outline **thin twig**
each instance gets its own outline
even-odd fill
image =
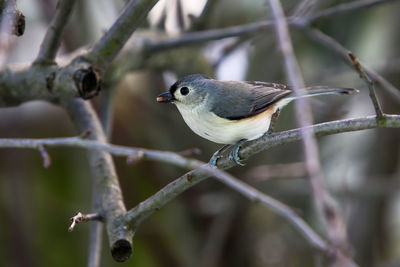
[[[79,212],[69,220],[72,222],[70,227],[68,229],[69,232],[72,232],[77,224],[82,222],[93,221],[98,221],[102,220],[102,216],[99,214],[98,213],[84,214],[80,212]]]
[[[355,68],[358,72],[361,78],[366,81],[367,84],[369,89],[369,94],[375,110],[377,117],[378,121],[384,117],[384,114],[381,107],[376,95],[373,82],[364,71],[359,61],[355,56],[353,53],[349,52],[349,56]]]
[[[295,104],[296,119],[302,130],[303,149],[305,156],[305,162],[311,185],[315,204],[318,213],[323,223],[325,230],[328,234],[330,240],[334,246],[346,251],[349,247],[345,224],[342,216],[332,203],[332,199],[326,188],[323,175],[320,164],[319,157],[318,146],[313,132],[303,127],[311,125],[313,120],[310,107],[306,99],[300,89],[304,87],[304,82],[294,53],[290,36],[285,16],[279,0],[268,0],[272,15],[275,21],[275,30],[277,37],[279,46],[282,51],[285,66],[286,74],[290,83],[294,87],[295,96],[298,98]]]
[[[395,1],[398,1],[396,0],[361,0],[357,1],[354,1],[337,5],[328,9],[318,12],[315,14],[307,18],[308,21],[311,22],[324,18],[330,17],[334,15],[341,14],[354,11],[355,10],[363,8],[368,8],[376,5],[383,4]]]
[[[319,0],[303,0],[298,4],[292,14],[293,17],[306,17],[308,13],[309,14],[313,12],[315,10],[319,3]]]
[[[339,56],[347,63],[351,66],[354,66],[348,55],[349,51],[344,47],[337,41],[331,37],[325,34],[319,30],[314,28],[299,26],[301,25],[294,24],[294,26],[298,27],[303,30],[310,38],[324,46]],[[369,68],[360,62],[361,67],[362,67],[373,81],[378,84],[386,91],[398,102],[400,102],[400,90],[397,88],[383,77],[373,70]]]
[[[247,34],[251,34],[257,32],[261,30],[267,30],[273,25],[273,21],[264,21],[237,26],[228,27],[220,29],[191,32],[187,33],[180,37],[159,41],[153,41],[147,40],[144,45],[145,52],[158,52],[170,49],[178,48],[183,46],[192,45],[197,45],[204,42],[226,38],[233,37],[242,36]]]
[[[101,72],[105,71],[130,37],[135,30],[137,29],[153,6],[159,1],[157,0],[131,0],[127,5],[121,15],[113,25],[93,47],[89,53],[85,56],[94,66],[97,69]]]
[[[37,64],[53,64],[53,63],[61,42],[61,37],[64,29],[67,23],[74,6],[76,0],[60,0],[60,4],[57,4],[57,9],[54,17],[49,26],[40,48],[38,55],[34,63]]]

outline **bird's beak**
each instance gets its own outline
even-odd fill
[[[166,92],[161,94],[156,98],[157,102],[162,103],[169,103],[174,101],[175,99],[173,95],[169,92]]]

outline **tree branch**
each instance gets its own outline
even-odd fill
[[[279,46],[282,52],[285,66],[286,74],[290,83],[293,87],[297,100],[295,103],[295,115],[298,123],[302,130],[303,149],[305,156],[305,160],[307,171],[312,189],[314,201],[319,215],[323,223],[326,232],[328,233],[329,239],[333,244],[336,247],[346,251],[349,247],[345,224],[341,214],[335,207],[332,202],[332,198],[326,188],[323,175],[320,165],[318,147],[314,133],[309,129],[303,128],[308,125],[311,125],[313,120],[310,106],[306,98],[304,98],[301,89],[305,87],[303,79],[294,53],[290,36],[284,13],[279,0],[269,0],[269,5],[275,21],[275,30]]]
[[[88,267],[100,267],[101,257],[101,253],[103,237],[103,224],[100,222],[96,222],[91,225],[89,236],[89,246]],[[100,110],[100,121],[107,140],[108,141],[112,133],[112,117],[113,97],[114,89],[112,92],[108,87],[107,90],[103,93],[101,97]],[[93,182],[92,189],[92,204],[91,204],[93,212],[101,212],[100,194],[97,190],[96,186]]]
[[[285,218],[299,230],[311,245],[315,248],[325,252],[329,251],[329,246],[318,234],[314,232],[306,222],[293,211],[290,207],[258,190],[239,180],[227,173],[219,170],[207,164],[202,166],[206,171],[216,179],[221,182],[248,198],[252,201],[260,203],[276,212]]]
[[[73,61],[68,65],[64,67],[60,67],[53,65],[44,65],[21,66],[13,66],[0,72],[0,107],[13,106],[18,105],[24,102],[32,100],[38,100],[57,101],[64,98],[79,97],[88,99],[98,94],[100,87],[100,78],[98,74],[89,63],[78,59]]]
[[[71,138],[35,139],[0,139],[0,147],[9,148],[37,148],[44,145],[48,147],[63,146],[79,147],[94,150],[90,155],[98,155],[100,150],[107,151],[116,155],[124,156],[136,154],[140,151],[145,155],[144,157],[148,159],[166,162],[185,168],[199,168],[203,163],[199,161],[184,158],[175,153],[169,152],[151,151],[105,144],[100,141],[88,140],[75,137]],[[211,176],[209,172],[201,168],[189,172],[166,186],[154,195],[126,213],[126,214],[117,218],[112,225],[118,229],[123,229],[126,231],[132,231],[145,219],[180,194],[191,187]],[[323,123],[307,127],[313,131],[317,136],[322,136],[346,132],[377,128],[400,128],[400,115],[385,115],[383,120],[378,122],[375,115],[363,118],[343,120]],[[300,140],[302,136],[300,128],[273,134],[267,134],[258,139],[248,143],[240,150],[239,155],[241,158],[246,159],[255,154],[273,147]],[[227,169],[235,166],[235,162],[227,157],[223,157],[218,162],[218,168]],[[342,259],[344,256],[340,254],[335,255],[337,259]],[[131,227],[131,229],[125,228],[127,222]],[[81,126],[80,131],[88,129]],[[92,160],[90,164],[95,164]],[[105,221],[110,225],[110,221]],[[80,122],[84,125],[84,121]]]
[[[155,194],[132,209],[124,216],[124,220],[130,222],[131,227],[134,229],[144,220],[167,203],[183,192],[209,177],[211,175],[203,169],[200,168],[189,172],[166,186]],[[384,124],[378,124],[375,116],[372,116],[364,118],[338,121],[319,124],[307,127],[313,130],[317,136],[321,136],[343,132],[355,131],[380,127],[400,127],[400,115],[385,115],[385,120]],[[239,153],[241,158],[246,159],[255,154],[273,147],[295,141],[300,140],[302,135],[300,128],[288,131],[267,135],[265,135],[259,139],[249,143],[241,149]],[[227,157],[223,157],[218,162],[218,168],[227,169],[235,166],[235,162]],[[342,259],[344,256],[337,254],[337,260]]]
[[[105,71],[125,44],[132,34],[139,26],[147,14],[158,1],[159,0],[131,0],[127,5],[123,12],[118,19],[112,26],[94,46],[91,50],[85,57],[88,61],[92,62],[93,66],[101,72],[101,73]]]
[[[274,20],[266,20],[259,22],[246,24],[238,26],[233,26],[220,29],[190,32],[178,37],[160,41],[153,41],[149,40],[145,41],[145,47],[146,51],[157,52],[189,45],[196,45],[200,43],[215,40],[226,38],[246,35],[253,34],[262,30],[267,30],[274,25]],[[352,11],[371,6],[373,1],[373,5],[381,4],[394,0],[365,0],[363,1],[358,1],[339,5],[340,8],[333,7],[325,10],[317,12],[312,16],[303,18],[293,17],[288,17],[287,20],[290,25],[300,25],[304,26],[323,18],[327,18],[331,16],[336,15],[342,12]]]
[[[65,138],[27,139],[18,139],[0,138],[0,148],[9,148],[38,149],[42,146],[49,147],[76,147],[90,150],[101,151],[105,151],[116,156],[136,156],[141,155],[142,159],[153,161],[162,162],[177,166],[182,168],[192,170],[203,164],[202,162],[194,159],[185,158],[178,153],[138,148],[134,148],[104,143],[100,141],[84,139],[80,137],[67,137]],[[306,127],[312,130],[318,136],[322,136],[369,129],[380,128],[400,128],[400,115],[384,115],[384,119],[378,123],[376,120],[376,116],[372,116],[321,123]],[[293,129],[291,130],[275,133],[267,134],[256,140],[245,143],[239,152],[240,157],[246,159],[256,154],[274,147],[296,141],[301,140],[300,129]],[[236,165],[234,162],[225,157],[218,160],[218,167],[224,169],[230,168]]]
[[[151,197],[129,211],[127,215],[127,220],[131,221],[132,226],[138,224],[178,195],[198,183],[209,177],[209,175],[203,171],[199,170],[194,170],[184,175],[166,186]],[[363,118],[344,120],[322,123],[307,127],[313,131],[318,136],[322,136],[355,131],[377,128],[381,127],[386,128],[400,128],[400,115],[385,115],[385,121],[378,124],[375,116],[371,116]],[[240,159],[247,159],[256,154],[274,147],[296,141],[301,140],[301,129],[294,129],[292,130],[265,135],[259,139],[246,143],[239,152]],[[227,169],[236,166],[235,162],[227,157],[219,158],[218,165],[218,169]],[[12,142],[5,146],[7,139],[0,139],[0,147],[12,147],[9,145],[19,145],[16,141]],[[193,168],[199,167],[202,164],[198,161]]]
[[[120,224],[119,217],[125,213],[126,209],[123,200],[122,194],[112,158],[108,152],[90,150],[88,155],[90,166],[101,208],[101,214],[104,219],[108,235],[109,242],[113,258],[117,261],[125,261],[132,255],[132,238],[134,233],[132,229],[128,229]],[[89,138],[96,140],[101,143],[105,143],[106,139],[97,116],[89,103],[79,99],[72,99],[62,103],[76,126],[79,132],[90,132]]]
[[[67,23],[76,0],[60,0],[56,8],[57,9],[54,17],[49,26],[40,48],[39,54],[33,64],[55,64],[54,60],[61,42],[61,37],[64,29]]]

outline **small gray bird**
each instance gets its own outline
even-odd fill
[[[171,103],[175,104],[187,125],[198,135],[213,142],[227,145],[216,152],[210,160],[210,164],[215,165],[221,152],[231,145],[235,144],[230,154],[237,164],[243,165],[238,156],[239,147],[246,141],[257,139],[266,133],[269,129],[273,115],[290,102],[296,98],[293,90],[287,85],[272,83],[248,81],[241,82],[233,81],[218,81],[199,74],[194,74],[183,77],[172,85],[168,91],[158,96],[157,101],[161,103]],[[311,96],[327,94],[350,94],[359,90],[348,88],[344,88],[321,86],[302,88],[304,96]]]

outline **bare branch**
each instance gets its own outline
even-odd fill
[[[89,236],[89,244],[88,267],[100,267],[102,243],[103,243],[103,224],[100,222],[96,222],[91,225]],[[102,126],[104,132],[108,141],[112,133],[112,127],[113,115],[112,117],[114,91],[107,87],[105,91],[101,96],[100,109],[100,119]],[[101,212],[101,206],[99,193],[96,187],[96,183],[93,183],[92,188],[92,204],[91,204],[93,212]],[[86,138],[90,136],[90,132],[86,132],[81,138]]]
[[[210,176],[206,172],[199,170],[194,170],[184,175],[166,186],[151,197],[129,211],[127,215],[127,220],[131,221],[131,225],[137,225],[153,213],[162,207],[171,200],[189,188],[204,180]],[[346,120],[323,123],[307,127],[313,130],[317,136],[322,136],[346,132],[370,129],[380,127],[387,127],[400,128],[400,115],[385,115],[385,122],[377,124],[376,116],[371,116],[364,118]],[[254,141],[246,143],[239,152],[240,158],[245,160],[259,152],[264,151],[273,147],[300,140],[302,136],[300,129],[295,129],[287,131],[265,135]],[[218,160],[218,168],[223,169],[227,169],[236,165],[235,162],[227,157]],[[0,146],[4,146],[4,140],[0,140]],[[194,168],[201,166],[201,162],[198,162]]]
[[[123,199],[114,164],[111,156],[108,152],[102,151],[88,151],[90,167],[99,198],[99,202],[106,227],[112,256],[117,261],[125,261],[132,255],[132,239],[134,231],[118,223],[120,215],[125,214],[126,210]],[[106,143],[106,138],[103,132],[98,118],[90,104],[80,99],[72,99],[62,103],[79,131],[82,132],[90,131],[90,138],[102,143]]]
[[[17,105],[26,101],[41,99],[41,100],[54,101],[65,98],[78,97],[88,99],[98,94],[100,87],[100,79],[99,75],[92,67],[90,63],[80,60],[76,60],[64,67],[60,67],[53,65],[43,65],[21,66],[13,66],[1,72],[0,73],[0,107]]]
[[[112,26],[94,46],[89,53],[85,56],[93,65],[97,69],[102,73],[108,67],[133,33],[140,25],[147,14],[158,1],[159,0],[131,0],[127,5],[123,12],[118,19]]]
[[[366,74],[362,68],[360,63],[358,59],[355,57],[353,53],[349,52],[349,56],[355,68],[358,72],[361,78],[366,81],[367,84],[369,89],[369,94],[375,110],[377,117],[379,121],[384,115],[379,102],[375,93],[374,84],[371,80]]]
[[[69,219],[72,223],[70,227],[68,229],[69,232],[72,232],[77,224],[81,222],[94,221],[100,221],[102,220],[102,216],[100,214],[96,213],[88,214],[84,214],[80,212],[78,212],[77,215],[76,215]]]
[[[61,42],[61,36],[71,14],[74,5],[76,0],[61,0],[57,5],[57,9],[53,19],[51,22],[41,45],[39,53],[34,63],[37,64],[54,64],[54,60]]]
[[[295,104],[296,119],[302,130],[303,149],[305,156],[305,160],[307,171],[312,189],[314,201],[319,215],[322,220],[325,230],[328,233],[329,239],[335,247],[345,250],[349,249],[345,224],[341,214],[332,203],[332,199],[326,188],[319,160],[318,146],[314,134],[311,130],[303,127],[312,124],[312,117],[311,110],[306,98],[302,98],[303,94],[300,89],[305,87],[303,79],[294,53],[288,28],[283,10],[279,0],[269,0],[269,5],[275,21],[275,33],[276,31],[279,46],[282,52],[285,65],[286,74],[291,85],[293,86],[296,98],[298,98]]]
[[[140,223],[157,210],[189,188],[210,176],[208,172],[200,168],[190,172],[169,184],[154,195],[148,199],[144,201],[124,215],[118,218],[118,222],[115,222],[114,226],[125,226],[128,222],[134,230]],[[54,139],[0,139],[0,147],[31,148],[37,148],[38,145],[55,146],[74,146],[97,150],[105,150],[113,153],[117,155],[125,155],[137,153],[138,149],[131,149],[123,147],[105,144],[98,141],[86,140],[79,138],[56,138]],[[400,128],[400,115],[385,115],[384,120],[378,124],[375,116],[363,118],[337,121],[319,124],[308,127],[314,131],[318,137],[319,136],[359,130],[370,129],[379,127]],[[276,146],[302,139],[300,128],[288,131],[265,135],[261,138],[251,142],[240,151],[240,157],[245,159],[261,151]],[[186,160],[187,165],[182,164],[182,160],[162,159],[166,162],[175,163],[179,166],[184,166],[194,168],[202,166],[202,162],[191,160]],[[228,158],[222,158],[218,163],[219,168],[227,169],[234,166],[236,164]],[[162,153],[150,154],[152,159],[160,159],[167,155]],[[180,156],[170,152],[170,156],[175,159],[180,157]],[[337,251],[336,258],[340,257],[341,253]],[[146,158],[150,158],[148,154]]]
[[[185,158],[177,153],[166,151],[153,150],[140,148],[133,148],[109,144],[94,140],[84,139],[80,137],[67,137],[65,138],[31,139],[16,139],[0,138],[0,148],[24,148],[39,149],[40,146],[53,147],[76,147],[98,151],[105,151],[116,156],[136,156],[140,155],[143,159],[171,164],[182,168],[191,170],[196,168],[202,164],[202,162],[194,159]],[[313,131],[318,136],[322,136],[355,131],[378,128],[400,128],[400,115],[385,115],[383,121],[377,123],[376,116],[372,116],[321,123],[306,127]],[[256,140],[246,143],[239,152],[239,156],[244,159],[248,159],[251,156],[274,147],[296,141],[301,140],[300,128],[286,131],[268,134]],[[218,167],[224,169],[233,167],[236,164],[228,158],[220,158],[218,161]]]

